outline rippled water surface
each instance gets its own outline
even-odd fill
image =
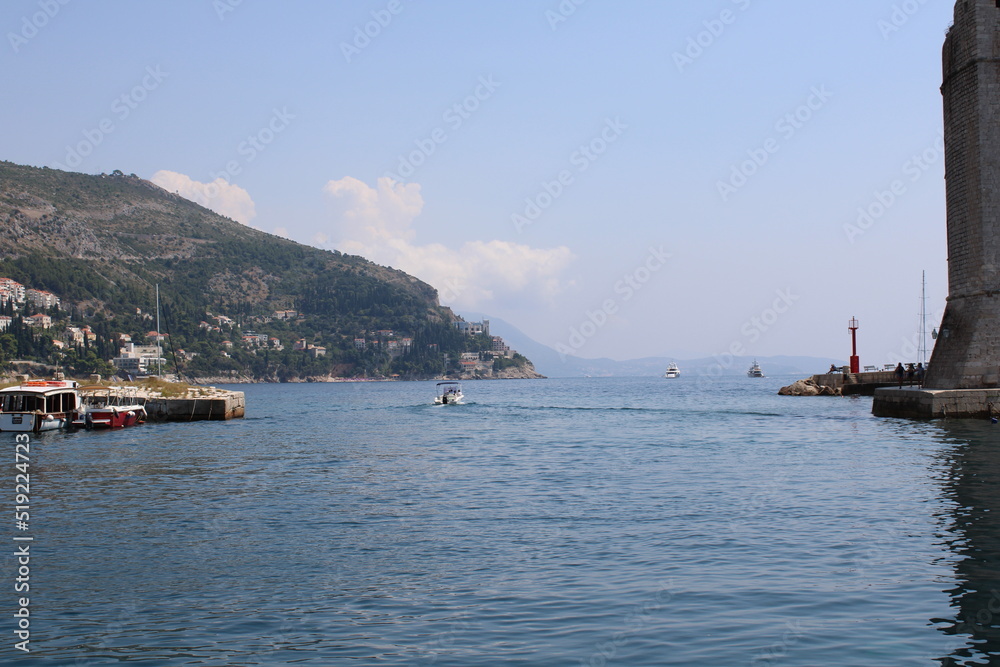
[[[594,379],[465,383],[467,405],[433,407],[434,383],[246,386],[249,418],[232,422],[154,425],[113,433],[50,434],[33,440],[31,455],[31,655],[14,651],[14,546],[4,549],[0,605],[8,610],[0,661],[40,665],[99,665],[135,660],[149,665],[985,665],[1000,649],[1000,429],[980,422],[915,422],[874,419],[870,399],[781,398],[775,390],[792,379],[724,379],[711,386],[685,379]],[[5,434],[9,461],[1,488],[13,515],[13,437]]]

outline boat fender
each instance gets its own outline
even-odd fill
[[[85,413],[84,421],[85,423],[85,427],[88,431],[93,429],[93,415],[89,411]]]

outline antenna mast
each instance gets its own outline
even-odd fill
[[[156,288],[156,329],[157,351],[157,375],[162,378],[162,364],[161,360],[162,356],[160,329],[160,315],[159,292],[159,287],[157,283]]]
[[[919,362],[926,366],[927,360],[927,342],[926,319],[926,271],[922,271],[922,289],[920,319]]]

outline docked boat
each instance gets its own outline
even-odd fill
[[[144,423],[147,415],[143,399],[138,398],[134,387],[113,388],[102,386],[88,386],[80,388],[81,405],[73,422],[74,427],[90,429],[114,429],[128,427]]]
[[[37,433],[69,428],[80,406],[79,385],[74,381],[39,381],[26,381],[20,385],[0,390],[0,432],[16,432]]]
[[[755,359],[751,367],[747,373],[748,377],[753,378],[763,378],[765,377],[761,368],[756,359]]]
[[[464,397],[462,390],[461,384],[457,382],[441,382],[437,384],[438,394],[435,398],[435,405],[447,405],[462,404]]]
[[[663,377],[668,378],[677,378],[681,375],[679,368],[677,364],[672,361],[668,366]]]

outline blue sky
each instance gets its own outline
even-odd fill
[[[862,364],[909,358],[918,323],[921,270],[926,270],[932,326],[947,294],[940,52],[954,4],[914,0],[847,0],[837,3],[747,0],[689,2],[630,0],[264,2],[260,0],[149,1],[11,0],[0,6],[4,133],[2,159],[92,173],[134,172],[254,227],[315,246],[350,251],[408,271],[434,285],[457,311],[492,312],[546,344],[586,357],[707,356],[739,348],[745,355],[849,356],[848,319],[858,316]]]

